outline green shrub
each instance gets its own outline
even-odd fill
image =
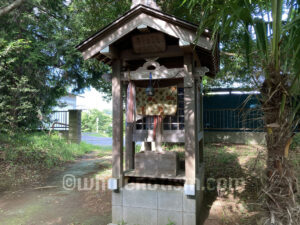
[[[37,133],[19,133],[13,136],[9,136],[1,134],[0,137],[0,150],[5,152],[6,160],[16,164],[23,164],[42,167],[49,168],[56,166],[64,162],[72,160],[79,156],[91,151],[100,149],[100,147],[94,146],[83,142],[78,145],[78,144],[69,143],[57,133],[55,133],[50,136],[48,134],[41,132]]]

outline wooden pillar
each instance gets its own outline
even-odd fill
[[[113,115],[113,137],[112,160],[112,178],[115,178],[119,180],[119,187],[121,187],[123,183],[123,105],[122,96],[121,73],[121,61],[118,59],[114,59],[112,63],[112,93]]]
[[[199,163],[203,163],[204,159],[204,128],[203,111],[203,90],[202,79],[200,79],[200,88],[198,104],[200,105],[199,110],[200,108],[199,116],[198,120],[200,121],[200,127],[197,129],[202,133],[201,138],[202,136],[201,140],[197,140],[199,141]]]
[[[196,100],[195,102],[196,96],[196,87],[194,78],[192,72],[193,63],[191,54],[184,54],[184,67],[186,74],[184,80],[184,102],[185,124],[185,167],[186,185],[194,185],[196,176],[197,168],[197,161],[198,147],[197,141],[198,143],[197,121]]]
[[[133,142],[133,131],[134,123],[127,123],[126,126],[126,134],[125,158],[125,168],[126,170],[130,170],[134,169],[134,164],[135,146],[135,142]]]
[[[134,165],[135,147],[135,142],[133,142],[133,133],[135,125],[135,122],[130,123],[126,122],[126,126],[125,137],[126,135],[125,142],[125,170],[130,170],[134,169]],[[126,107],[128,103],[127,100],[127,86],[126,88],[125,93],[126,99],[125,97],[126,105]],[[125,113],[126,115],[126,110],[127,106],[125,109]]]

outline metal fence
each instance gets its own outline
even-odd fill
[[[53,111],[51,115],[50,114],[51,127],[48,127],[54,130],[68,130],[69,128],[69,112],[67,111]]]
[[[210,130],[227,131],[242,131],[240,130],[249,131],[263,131],[264,124],[263,121],[263,115],[261,109],[242,109],[204,109],[204,129],[208,131]]]

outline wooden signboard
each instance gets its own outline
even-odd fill
[[[165,37],[163,33],[148,33],[144,34],[136,35],[132,36],[132,42],[133,48],[135,53],[139,54],[144,53],[151,53],[164,52],[166,49],[166,44]]]

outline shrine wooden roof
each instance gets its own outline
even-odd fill
[[[199,37],[197,34],[198,25],[189,22],[144,5],[138,5],[133,8],[120,17],[91,36],[76,46],[76,47],[82,54],[84,59],[96,58],[108,64],[111,64],[111,57],[108,57],[100,53],[102,50],[116,43],[127,36],[131,33],[136,31],[139,26],[146,26],[153,30],[154,30],[164,33],[171,38],[175,38],[178,39],[179,43],[187,44],[191,44],[194,48],[201,61],[201,64],[209,68],[209,76],[214,77],[219,69],[219,48],[218,44],[214,44],[211,39],[211,35],[209,31],[205,30],[203,34]]]

